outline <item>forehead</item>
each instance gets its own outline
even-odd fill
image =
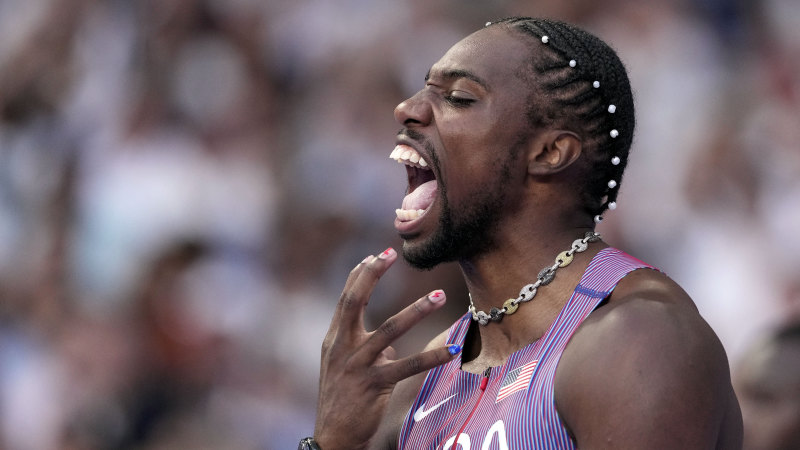
[[[521,75],[526,68],[532,56],[531,44],[521,37],[500,26],[494,26],[479,30],[468,36],[450,48],[440,60],[432,66],[429,76],[435,77],[454,72],[460,72],[472,75],[484,83],[487,90],[494,90],[509,83],[519,83],[523,81]]]

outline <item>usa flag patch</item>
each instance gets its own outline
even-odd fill
[[[514,393],[518,391],[527,389],[530,382],[536,366],[538,364],[538,360],[534,360],[509,372],[505,377],[497,395],[496,402],[497,403]]]

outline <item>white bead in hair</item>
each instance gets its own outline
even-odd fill
[[[542,36],[541,40],[543,44],[544,42],[546,45],[549,41],[549,37],[545,35],[546,36]]]
[[[569,65],[569,66],[573,68],[576,67],[577,63],[576,60],[572,59],[574,60],[570,60]]]
[[[614,129],[613,128],[610,132],[610,136],[613,138],[614,138],[618,137],[619,133],[618,130]]]
[[[594,81],[593,83],[593,87],[595,88],[599,88],[600,86],[600,82],[598,81]]]
[[[614,114],[616,110],[616,106],[612,104],[611,103],[608,107],[608,112]]]
[[[493,22],[489,21],[485,23],[485,27],[487,27],[491,25],[492,23]]]
[[[619,165],[621,161],[619,157],[617,156],[613,156],[611,160],[612,165]]]
[[[600,223],[603,219],[603,217],[599,215],[596,215],[594,218],[594,222],[596,223]]]
[[[610,202],[608,205],[608,209],[610,210],[614,210],[618,207],[617,206],[616,202]]]
[[[612,189],[616,187],[617,186],[617,182],[614,180],[610,180],[607,185],[608,185],[608,187]]]

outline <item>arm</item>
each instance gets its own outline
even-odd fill
[[[351,271],[339,301],[329,330],[323,342],[320,378],[320,388],[314,437],[322,449],[327,450],[366,448],[374,439],[376,431],[384,416],[391,395],[397,383],[450,360],[452,356],[446,347],[436,348],[398,360],[394,360],[394,350],[389,346],[393,341],[429,314],[444,304],[444,293],[438,290],[416,301],[371,332],[366,331],[363,324],[364,309],[378,280],[397,258],[396,251],[389,249],[378,257],[369,257]]]
[[[617,449],[718,449],[718,441],[733,442],[733,447],[741,447],[741,418],[731,385],[728,362],[721,344],[683,291],[663,274],[650,271],[637,271],[625,278],[607,305],[595,311],[577,331],[563,354],[556,376],[555,396],[559,413],[573,435],[580,449],[612,448]]]

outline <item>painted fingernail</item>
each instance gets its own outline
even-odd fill
[[[461,348],[459,345],[455,344],[452,344],[447,347],[448,348],[448,352],[453,356],[461,352]]]
[[[392,247],[388,248],[383,252],[379,255],[380,260],[381,259],[387,259],[397,253],[395,251]]]
[[[439,303],[443,302],[446,298],[444,291],[440,290],[436,290],[429,294],[428,298],[431,302],[435,303]]]
[[[365,264],[366,263],[374,256],[370,255],[365,258],[364,259],[361,263],[361,264]]]

